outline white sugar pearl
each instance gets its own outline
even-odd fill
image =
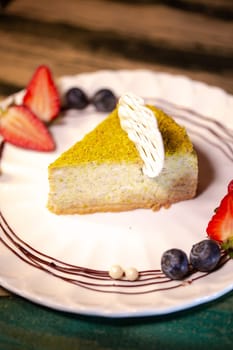
[[[124,272],[122,268],[120,268],[122,267],[118,265],[114,265],[110,268],[109,272],[109,276],[114,279],[121,279],[123,276]]]
[[[139,274],[137,270],[136,269],[136,268],[131,267],[126,270],[125,271],[125,275],[126,279],[130,281],[134,281],[138,279]]]

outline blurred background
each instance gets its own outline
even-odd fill
[[[36,67],[40,64],[48,64],[56,77],[83,72],[90,72],[102,69],[138,69],[145,68],[155,71],[186,75],[190,78],[223,88],[229,93],[233,93],[233,0],[144,0],[125,1],[115,0],[42,0],[38,1],[26,0],[0,0],[0,97],[3,97],[24,87]]]

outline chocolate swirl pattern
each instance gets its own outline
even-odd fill
[[[208,142],[212,147],[217,148],[231,161],[233,161],[233,130],[228,129],[220,122],[208,117],[202,115],[192,110],[171,103],[165,100],[161,99],[155,99],[151,101],[158,107],[162,109],[167,113],[171,115],[180,123],[184,123],[191,138],[193,135],[205,141],[208,137]]]
[[[146,270],[140,271],[138,281],[134,282],[122,281],[113,281],[109,276],[108,271],[98,270],[72,265],[47,255],[35,249],[22,240],[11,228],[0,211],[0,226],[3,234],[1,235],[0,240],[9,250],[26,263],[37,269],[39,269],[47,273],[68,283],[97,292],[108,293],[115,293],[132,295],[135,294],[145,294],[155,292],[168,290],[188,285],[201,278],[205,277],[209,273],[202,273],[194,272],[184,281],[179,282],[171,280],[164,275],[161,270]],[[218,268],[225,264],[229,259],[226,254],[222,254],[222,255]]]

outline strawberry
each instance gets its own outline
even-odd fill
[[[20,147],[40,151],[50,151],[54,150],[55,146],[53,139],[47,128],[44,123],[31,112],[27,107],[22,105],[18,106],[9,106],[5,111],[0,111],[0,133],[6,141]]]
[[[222,200],[216,211],[216,212],[211,219],[206,229],[207,233],[211,239],[221,242],[221,243],[233,238],[233,189],[232,187],[233,181],[231,181],[228,186],[228,192]]]
[[[52,75],[48,67],[44,65],[40,65],[36,70],[33,76],[26,89],[26,93],[23,99],[23,104],[25,105],[43,121],[48,122],[55,118],[58,114],[60,110],[60,101],[58,92],[52,77]]]
[[[233,181],[232,179],[228,185],[228,192],[233,192]]]

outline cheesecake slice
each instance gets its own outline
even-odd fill
[[[162,207],[167,207],[176,202],[187,200],[195,196],[197,187],[198,173],[197,155],[185,129],[177,124],[173,119],[160,110],[153,106],[147,106],[154,114],[163,140],[165,156],[163,168],[159,175],[153,178],[149,177],[142,172],[143,162],[135,145],[129,138],[127,134],[121,127],[117,108],[110,115],[91,132],[56,159],[48,168],[50,189],[48,201],[48,207],[51,212],[58,214],[82,214],[100,212],[111,212],[124,211],[142,208],[150,208],[156,211]]]

